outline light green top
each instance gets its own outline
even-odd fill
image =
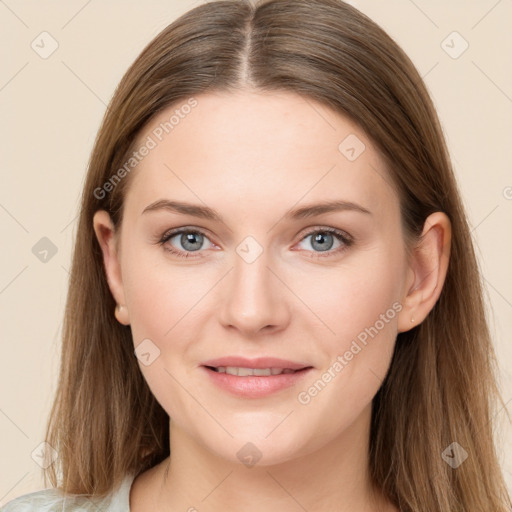
[[[51,488],[38,491],[22,495],[10,501],[0,509],[0,512],[113,512],[130,512],[129,498],[131,486],[136,475],[127,475],[118,489],[102,499],[96,498],[92,498],[82,495],[74,495],[64,496],[59,490]]]

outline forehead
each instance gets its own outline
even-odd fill
[[[216,209],[228,208],[231,204],[261,206],[265,209],[281,206],[287,209],[300,201],[309,202],[316,200],[343,199],[360,202],[375,209],[398,210],[398,198],[378,152],[362,129],[349,119],[310,99],[289,92],[259,92],[239,91],[235,93],[211,93],[199,95],[192,100],[187,99],[166,109],[154,117],[138,138],[135,148],[146,145],[151,148],[135,167],[126,199],[126,209],[133,207],[140,213],[150,202],[167,197],[214,203]]]

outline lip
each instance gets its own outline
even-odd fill
[[[201,364],[201,369],[206,373],[213,383],[221,389],[239,397],[248,398],[261,398],[278,392],[297,385],[313,368],[311,365],[272,357],[262,357],[254,359],[250,359],[238,357],[225,357],[223,358],[208,360]],[[220,373],[210,369],[207,367],[218,367],[220,366],[228,366],[252,368],[278,368],[295,370],[295,373],[282,374],[267,376],[237,376],[224,373]]]
[[[297,370],[312,366],[310,364],[298,362],[271,357],[261,357],[252,359],[232,356],[209,360],[201,363],[202,366],[206,366],[219,367],[224,366],[240,367],[261,369],[266,368],[279,368]]]

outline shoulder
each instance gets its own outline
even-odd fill
[[[45,489],[20,496],[10,501],[0,509],[0,512],[90,512],[98,512],[98,501],[84,496],[77,495],[65,496],[56,489]]]
[[[64,495],[60,490],[52,488],[38,491],[22,495],[10,501],[0,508],[0,512],[98,512],[99,509],[103,512],[129,512],[129,496],[130,486],[133,480],[134,476],[127,476],[121,486],[113,493],[101,499],[82,495]]]
[[[63,512],[87,511],[89,509],[84,507],[86,504],[86,498],[79,496],[65,497],[57,489],[45,489],[20,496],[10,501],[0,509],[0,512]],[[90,510],[94,510],[94,505],[90,502]]]

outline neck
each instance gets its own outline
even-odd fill
[[[368,447],[371,407],[363,412],[359,418],[335,439],[314,452],[273,465],[255,465],[250,467],[224,459],[207,449],[171,421],[170,428],[170,451],[172,455],[155,468],[152,497],[158,510],[167,511],[183,510],[191,512],[204,511],[244,510],[244,512],[260,512],[263,504],[266,512],[296,512],[301,509],[310,512],[353,512],[376,512],[394,510],[372,486],[369,473]]]

